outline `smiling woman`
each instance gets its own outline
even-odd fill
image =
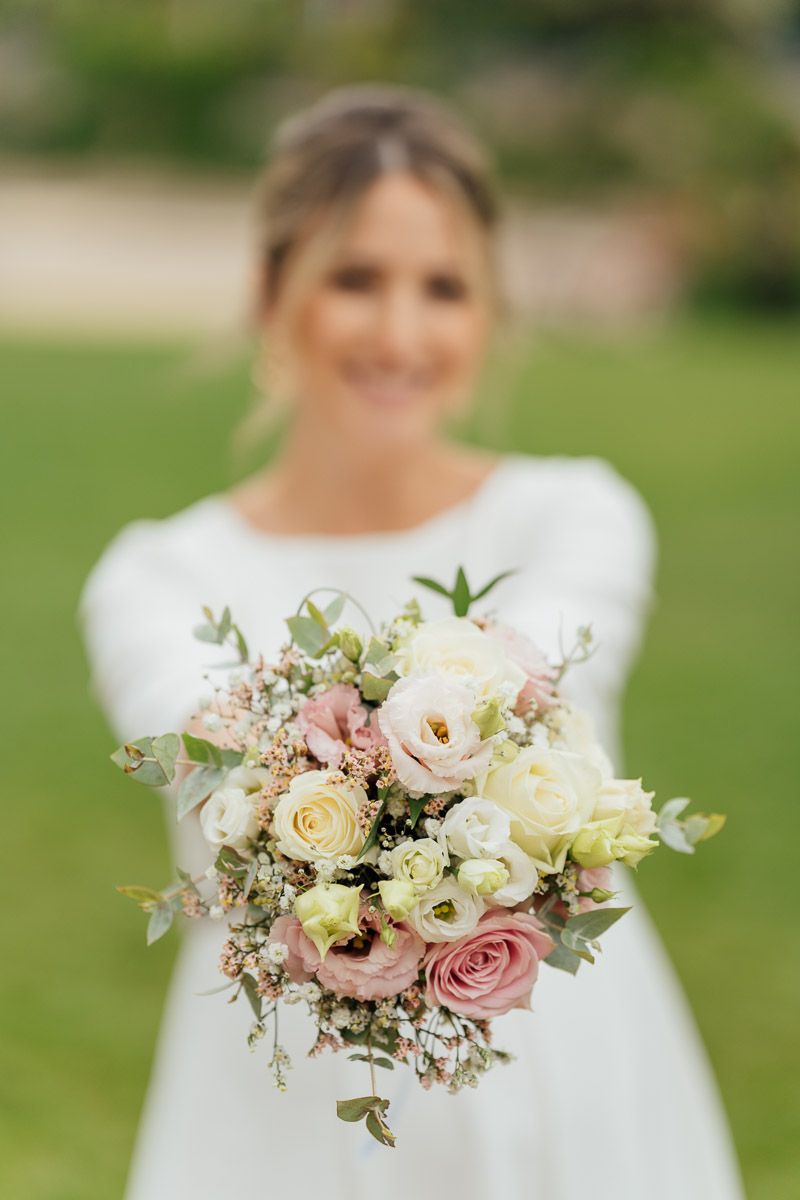
[[[307,592],[325,585],[354,595],[376,624],[422,590],[410,577],[452,578],[459,563],[475,581],[502,576],[495,597],[506,621],[533,639],[552,662],[588,620],[594,625],[599,648],[564,692],[590,713],[619,770],[618,708],[652,594],[654,539],[649,513],[633,487],[602,459],[510,454],[498,460],[445,438],[442,419],[470,400],[499,305],[492,252],[496,207],[481,153],[455,120],[427,95],[369,86],[335,93],[281,128],[262,192],[262,281],[259,310],[265,363],[288,407],[287,431],[275,462],[227,494],[206,496],[164,521],[136,521],[117,536],[85,585],[82,612],[96,688],[121,741],[160,729],[183,729],[194,712],[210,648],[189,638],[199,606],[231,607],[251,645],[272,659],[285,639],[285,618]],[[307,1061],[308,1015],[296,1005],[281,1012],[281,1041],[293,1059],[290,1097],[270,1090],[268,1072],[243,1047],[241,1005],[231,1014],[224,996],[197,996],[213,987],[225,928],[212,924],[189,929],[179,958],[129,1184],[128,1200],[219,1200],[237,1179],[255,1196],[303,1190],[332,1197],[434,1200],[444,1179],[461,1200],[579,1200],[676,1200],[737,1200],[740,1190],[712,1080],[683,998],[639,902],[598,963],[575,980],[555,970],[538,991],[535,1016],[518,1008],[503,1015],[497,1037],[519,1060],[472,1091],[411,1093],[396,1071],[389,1080],[399,1149],[395,1161],[358,1137],[341,1138],[330,1115],[350,1066],[341,1055]],[[474,719],[438,700],[406,766],[424,793],[460,784],[450,738],[468,755],[481,756]],[[426,860],[412,863],[400,847],[393,879],[427,873],[431,886],[416,918],[433,937],[465,934],[477,902],[437,860],[433,839]],[[274,823],[293,853],[319,841],[321,823],[338,838],[359,836],[326,775],[286,801]],[[176,833],[178,864],[198,875],[207,863],[208,844],[239,832],[244,786],[183,821]],[[498,946],[529,976],[536,966],[521,921],[510,919],[484,944],[438,960],[443,991]],[[308,737],[335,754],[341,731],[369,737],[368,719],[338,698],[336,713],[311,712]],[[459,638],[449,652],[461,673],[497,689],[497,654],[474,651]],[[374,985],[386,965],[370,934],[368,954],[338,965]],[[388,712],[385,737],[412,748],[402,707]],[[476,796],[469,838],[491,824],[492,800]],[[531,687],[546,701],[548,679],[536,657],[529,661]],[[512,861],[498,863],[510,887],[528,887]],[[413,651],[433,674],[443,666],[422,643]],[[443,616],[441,595],[425,598],[426,614]],[[653,1146],[670,1148],[653,1168]]]

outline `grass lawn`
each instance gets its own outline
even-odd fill
[[[800,1194],[798,1001],[800,997],[793,874],[797,838],[796,711],[798,583],[796,477],[800,351],[796,329],[786,326],[687,323],[631,341],[607,343],[564,337],[534,342],[511,391],[506,444],[538,453],[598,454],[607,457],[644,491],[662,535],[659,596],[645,649],[626,701],[627,763],[664,797],[688,791],[702,808],[728,811],[729,828],[694,861],[664,852],[641,870],[639,882],[687,988],[721,1082],[752,1200],[790,1200]],[[7,951],[0,1011],[0,1093],[7,1117],[0,1135],[0,1195],[11,1200],[105,1200],[120,1195],[175,943],[173,935],[146,952],[141,914],[113,891],[119,881],[166,882],[170,870],[158,803],[108,764],[111,740],[91,699],[73,617],[80,584],[108,538],[132,517],[166,514],[229,482],[227,434],[247,402],[247,368],[237,364],[210,376],[188,369],[185,347],[47,344],[17,340],[0,346],[1,459],[6,521],[0,618],[4,632],[5,868],[0,876]]]

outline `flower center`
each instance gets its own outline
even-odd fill
[[[449,733],[446,721],[440,718],[429,718],[427,720],[429,727],[438,741],[442,744],[448,744],[449,740]]]
[[[450,920],[455,913],[455,908],[452,900],[446,900],[434,905],[432,912],[438,920]]]

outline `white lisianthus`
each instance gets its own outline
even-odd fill
[[[507,813],[491,800],[477,796],[466,799],[455,805],[447,813],[441,826],[441,835],[445,838],[449,851],[461,859],[496,857],[498,850],[510,840],[510,819]]]
[[[256,812],[258,791],[269,781],[269,772],[262,768],[250,768],[239,766],[230,771],[225,779],[225,786],[212,792],[200,814],[201,830],[208,844],[217,849],[226,844],[238,850],[248,848],[257,837],[259,829]]]
[[[430,838],[422,838],[401,843],[390,852],[391,872],[394,879],[410,883],[421,892],[434,887],[441,881],[445,867],[449,861],[447,853],[438,842]]]
[[[479,699],[487,699],[501,693],[508,697],[515,697],[526,682],[525,672],[509,658],[502,646],[466,617],[449,617],[419,624],[404,643],[396,650],[397,669],[403,677],[418,672],[439,671],[468,684]]]
[[[488,903],[511,907],[530,898],[538,882],[539,874],[536,865],[529,855],[513,842],[509,841],[506,845],[500,848],[495,856],[508,870],[508,881],[491,895]]]
[[[562,703],[548,715],[549,722],[553,731],[565,749],[581,755],[600,772],[603,780],[610,780],[613,776],[613,766],[610,759],[597,739],[594,722],[590,714],[571,703]]]
[[[610,779],[605,781],[599,791],[593,815],[593,821],[603,821],[615,818],[621,818],[621,830],[646,837],[655,831],[657,822],[656,815],[651,808],[655,792],[645,792],[642,787],[642,780],[626,780]]]
[[[419,890],[411,883],[402,879],[392,879],[388,880],[380,880],[377,885],[384,908],[394,921],[404,921],[408,915],[417,904],[419,897]]]
[[[488,897],[503,887],[509,881],[509,872],[505,865],[499,860],[491,858],[468,859],[460,864],[457,874],[457,880],[460,887],[469,893]]]
[[[474,692],[464,684],[435,672],[401,679],[393,685],[386,699],[378,711],[379,726],[389,745],[392,761],[399,780],[412,794],[439,793],[455,789],[487,768],[492,755],[493,739],[481,740],[480,730],[471,716],[476,706]]]
[[[367,802],[366,794],[361,786],[332,783],[330,771],[313,770],[294,776],[290,782],[289,789],[278,798],[274,811],[274,828],[278,849],[287,857],[308,862],[321,860],[334,864],[341,854],[357,855],[364,843],[364,836],[357,818],[360,805]]]
[[[512,762],[492,768],[480,782],[480,794],[492,800],[509,814],[511,839],[531,857],[541,872],[550,873],[562,870],[568,850],[578,831],[592,818],[602,780],[599,771],[579,755],[564,751],[529,748],[523,749]]]
[[[474,928],[486,907],[482,898],[464,891],[453,876],[446,876],[437,887],[421,895],[417,905],[408,915],[408,921],[426,942],[433,943],[456,940],[470,932]]]

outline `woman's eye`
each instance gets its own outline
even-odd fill
[[[368,290],[373,284],[375,280],[375,272],[368,268],[354,267],[347,267],[334,271],[330,278],[332,285],[338,289],[350,291],[361,291]]]
[[[429,280],[428,288],[430,295],[437,299],[455,301],[466,298],[467,288],[463,280],[454,275],[436,275]]]

